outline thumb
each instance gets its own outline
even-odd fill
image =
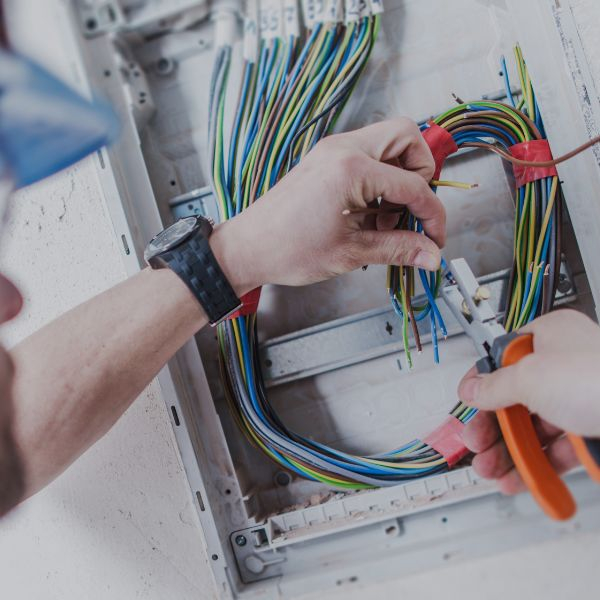
[[[537,360],[531,354],[515,365],[502,368],[490,374],[480,375],[474,367],[467,373],[459,385],[458,394],[461,401],[468,405],[484,410],[496,410],[518,404],[522,404],[531,409],[535,394],[531,382],[536,380],[535,364]]]
[[[597,389],[594,375],[597,371],[597,358],[591,356],[588,363],[585,357],[579,356],[569,359],[559,355],[540,356],[533,354],[525,357],[515,365],[502,368],[492,374],[480,375],[473,368],[460,383],[458,393],[460,398],[465,404],[489,411],[521,404],[556,427],[581,435],[596,437],[600,435],[600,404],[597,400]]]
[[[402,266],[412,266],[431,271],[439,270],[441,259],[441,252],[437,245],[425,235],[414,232],[396,230],[388,231],[364,230],[360,232],[364,249],[360,259],[369,264],[377,264]]]

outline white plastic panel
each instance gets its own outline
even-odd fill
[[[397,573],[400,557],[403,572],[427,568],[448,556],[497,551],[533,539],[546,539],[561,534],[561,529],[545,523],[529,499],[506,500],[494,495],[466,469],[416,484],[346,496],[305,480],[281,478],[280,469],[247,443],[240,434],[225,405],[219,380],[213,331],[205,331],[186,346],[159,376],[166,403],[179,415],[175,430],[222,596],[286,597],[295,592]],[[98,166],[108,205],[130,271],[136,271],[145,242],[171,219],[169,200],[206,185],[206,120],[212,56],[212,24],[193,13],[177,27],[162,26],[155,18],[168,4],[149,1],[128,3],[130,23],[112,27],[112,35],[82,30],[82,11],[73,11],[73,27],[80,30],[81,76],[109,96],[123,117],[125,128],[121,142],[98,158]],[[549,0],[521,3],[511,0],[388,0],[378,47],[339,127],[348,128],[404,114],[421,120],[450,106],[453,92],[466,99],[497,93],[502,87],[498,60],[519,40],[524,47],[553,143],[558,150],[577,145],[600,116],[595,100],[585,106],[586,121],[580,117],[585,96],[576,92],[564,59],[564,47],[581,62],[574,35],[563,46],[556,24],[568,9]],[[286,423],[320,440],[360,452],[383,451],[421,435],[439,421],[456,400],[456,383],[475,357],[468,341],[458,336],[442,345],[443,364],[435,368],[428,350],[418,358],[413,372],[398,368],[397,357],[391,355],[272,390],[273,400]],[[511,186],[503,164],[493,156],[470,154],[450,162],[443,177],[480,183],[473,191],[442,190],[440,194],[448,209],[448,258],[465,256],[478,275],[490,273],[510,266],[513,224]],[[265,339],[386,305],[383,269],[373,268],[305,289],[265,289],[260,310],[261,334]],[[600,174],[597,161],[590,157],[560,170],[595,291],[600,277],[591,259],[598,251],[596,209],[588,209],[585,202]],[[577,492],[584,504],[578,525],[598,526],[597,490],[584,478],[576,477]],[[276,562],[251,576],[247,566],[237,568],[251,554],[276,555]],[[237,534],[265,528],[258,547],[234,546]],[[520,23],[543,22],[546,34],[535,28],[525,37]],[[547,66],[549,52],[562,70]],[[446,527],[447,511],[452,510],[453,525]],[[168,3],[175,13],[184,3]],[[577,272],[577,279],[586,287],[585,275]],[[388,553],[374,565],[369,559]]]

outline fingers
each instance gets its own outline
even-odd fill
[[[544,374],[539,372],[539,362],[533,354],[525,357],[515,365],[502,368],[490,374],[480,375],[475,369],[471,369],[459,384],[458,393],[460,399],[465,403],[484,410],[496,410],[521,403],[529,406],[528,402],[531,398],[537,377]]]
[[[12,319],[20,312],[23,304],[23,299],[18,290],[12,282],[4,276],[0,274],[0,323],[3,323]]]
[[[459,384],[458,395],[465,404],[485,410],[496,410],[518,404],[526,406],[529,410],[563,430],[592,437],[597,436],[600,431],[600,405],[597,401],[597,354],[575,353],[544,353],[540,351],[523,358],[515,365],[500,369],[491,374],[479,375],[472,369]]]
[[[562,437],[549,445],[546,449],[546,454],[550,462],[557,473],[562,474],[567,472],[574,468],[578,465],[578,460],[572,446],[567,438]],[[498,479],[498,487],[504,494],[511,495],[526,491],[526,487],[521,477],[513,467]]]
[[[373,264],[414,266],[430,271],[435,271],[439,268],[441,260],[441,254],[437,245],[425,236],[414,232],[396,230],[388,231],[365,230],[359,232],[361,264]]]
[[[364,198],[376,198],[381,196],[388,202],[394,205],[405,205],[413,215],[420,220],[426,233],[442,248],[445,243],[446,233],[445,229],[446,221],[446,215],[445,210],[440,200],[433,192],[426,181],[419,175],[413,172],[403,170],[375,160],[369,160],[364,170],[362,194]]]
[[[501,438],[501,431],[495,413],[491,412],[481,411],[464,428],[462,437],[464,442],[468,449],[475,453],[481,453],[487,450],[496,444]],[[538,437],[543,447],[562,435],[563,431],[535,415],[532,415],[532,421]]]
[[[466,446],[472,451],[477,453],[473,459],[472,466],[477,474],[486,479],[497,479],[499,487],[504,493],[513,494],[526,490],[522,480],[516,470],[508,449],[501,437],[500,430],[494,414],[489,412],[480,412],[465,428],[462,436]],[[559,473],[563,473],[575,467],[578,463],[575,452],[567,438],[563,437],[563,432],[550,424],[536,417],[532,418],[541,445],[546,447],[545,452],[554,469]]]
[[[421,134],[417,125],[409,119],[401,118],[393,120],[380,122],[355,131],[336,136],[342,141],[351,143],[377,161],[397,161],[398,166],[417,173],[428,182],[433,178],[435,166],[431,151]]]
[[[488,449],[476,455],[473,459],[472,465],[476,473],[480,476],[486,479],[499,479],[507,473],[514,467],[512,459],[506,446],[503,441],[498,441]]]
[[[467,424],[463,432],[463,440],[468,449],[476,453],[472,465],[478,475],[487,479],[494,479],[502,476],[512,468],[513,464],[509,453],[501,438],[499,425],[494,414],[489,412],[481,412],[471,421]]]
[[[524,327],[519,331],[533,334],[535,351],[550,352],[558,352],[568,346],[571,352],[596,352],[600,349],[597,337],[589,334],[590,330],[594,330],[597,326],[589,317],[577,311],[568,309],[554,311],[535,320]]]
[[[382,231],[387,231],[395,229],[398,225],[400,218],[400,214],[383,214],[377,215],[376,220],[376,226],[377,230]],[[382,200],[379,206],[380,209],[387,210],[394,208],[393,204],[385,200]]]
[[[538,437],[543,446],[549,443],[553,440],[563,435],[564,431],[545,420],[540,418],[538,415],[531,415],[532,421]]]
[[[468,449],[475,453],[480,453],[486,450],[495,444],[500,438],[500,431],[498,423],[494,413],[490,412],[479,412],[465,427],[462,434],[463,440]]]

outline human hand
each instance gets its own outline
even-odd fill
[[[535,352],[513,366],[503,368],[489,375],[478,375],[475,369],[469,371],[459,386],[459,396],[462,401],[485,411],[493,411],[519,403],[524,405],[534,414],[533,420],[538,436],[553,467],[560,473],[568,471],[579,463],[568,439],[564,435],[565,431],[590,437],[600,437],[600,328],[587,317],[572,310],[561,310],[542,317],[523,328],[520,332],[533,334]],[[472,461],[475,471],[484,478],[497,479],[499,487],[504,493],[511,494],[523,491],[525,487],[513,464],[493,412],[481,412],[466,427],[462,436],[468,448],[477,454]]]
[[[12,394],[14,375],[14,367],[10,356],[4,347],[0,345],[0,517],[16,504],[22,497],[25,485],[25,477],[21,457],[13,433],[13,422],[14,410]],[[7,278],[0,274],[0,325],[12,319],[20,312],[23,300],[21,295],[15,286]]]
[[[353,132],[334,135],[323,140],[276,186],[239,216],[217,227],[211,237],[211,249],[237,292],[243,293],[264,284],[304,285],[324,280],[369,264],[412,265],[435,271],[440,265],[440,249],[445,241],[445,210],[428,184],[434,172],[433,158],[416,125],[407,118],[379,123]],[[366,208],[381,196],[386,206],[403,205],[422,221],[426,235],[396,230],[398,215],[341,215],[345,209]]]

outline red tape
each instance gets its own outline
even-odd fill
[[[462,437],[462,432],[464,429],[464,424],[453,416],[449,416],[441,425],[427,436],[422,442],[430,446],[445,458],[450,468],[454,465],[470,452],[464,444]]]
[[[240,299],[242,303],[242,307],[237,311],[227,318],[229,319],[239,318],[238,317],[251,315],[257,313],[262,288],[259,287],[251,291],[246,294]]]
[[[442,169],[447,158],[458,151],[458,147],[455,142],[450,133],[445,129],[430,121],[428,128],[422,134],[432,153],[435,163],[435,171],[433,179],[439,179]]]
[[[539,162],[551,161],[553,158],[548,140],[536,140],[517,144],[510,148],[510,152],[513,157],[523,160]],[[514,174],[517,186],[521,187],[529,183],[549,177],[554,177],[558,175],[556,167],[529,167],[517,165],[513,165]]]

